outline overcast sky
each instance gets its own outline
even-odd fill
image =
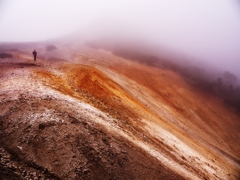
[[[240,65],[240,4],[238,0],[117,0],[34,0],[0,0],[0,42],[7,41],[33,41],[44,40],[86,29],[90,31],[94,29],[101,31],[114,31],[118,28],[118,33],[124,32],[151,41],[175,48],[181,52],[189,54],[220,67],[239,73]]]

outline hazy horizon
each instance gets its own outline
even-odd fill
[[[112,35],[118,37],[133,38],[143,40],[150,43],[159,44],[176,50],[181,53],[189,55],[218,68],[232,72],[240,76],[239,68],[240,66],[240,6],[238,0],[214,0],[210,1],[206,0],[198,0],[194,1],[186,0],[165,0],[119,1],[110,0],[94,1],[83,1],[71,0],[67,1],[45,0],[15,0],[11,1],[3,0],[0,3],[0,42],[21,42],[42,41],[56,38],[75,33],[76,36],[86,35],[95,37],[99,36]]]

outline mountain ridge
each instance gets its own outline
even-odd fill
[[[1,160],[1,173],[7,177],[10,167],[4,163],[7,159],[18,165],[12,173],[12,177],[17,176],[24,178],[36,175],[43,177],[66,179],[71,178],[96,179],[98,175],[105,179],[143,178],[154,179],[159,177],[169,179],[237,179],[239,175],[239,126],[239,116],[225,106],[220,100],[194,88],[185,82],[183,78],[173,71],[150,66],[116,56],[108,51],[92,49],[85,46],[57,49],[55,54],[59,55],[69,53],[70,59],[64,59],[60,61],[55,57],[46,58],[44,54],[48,53],[43,48],[39,50],[39,58],[35,64],[26,50],[19,52],[12,52],[15,59],[1,60],[1,124],[1,144],[2,152],[9,153],[8,158]],[[21,165],[14,161],[14,154],[17,158]],[[28,174],[24,177],[24,171]]]

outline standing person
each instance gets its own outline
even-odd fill
[[[32,53],[34,57],[34,61],[36,61],[37,53],[35,49],[34,50]]]

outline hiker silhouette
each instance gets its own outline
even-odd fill
[[[34,61],[36,61],[37,53],[35,49],[34,50],[32,53],[34,57]]]

